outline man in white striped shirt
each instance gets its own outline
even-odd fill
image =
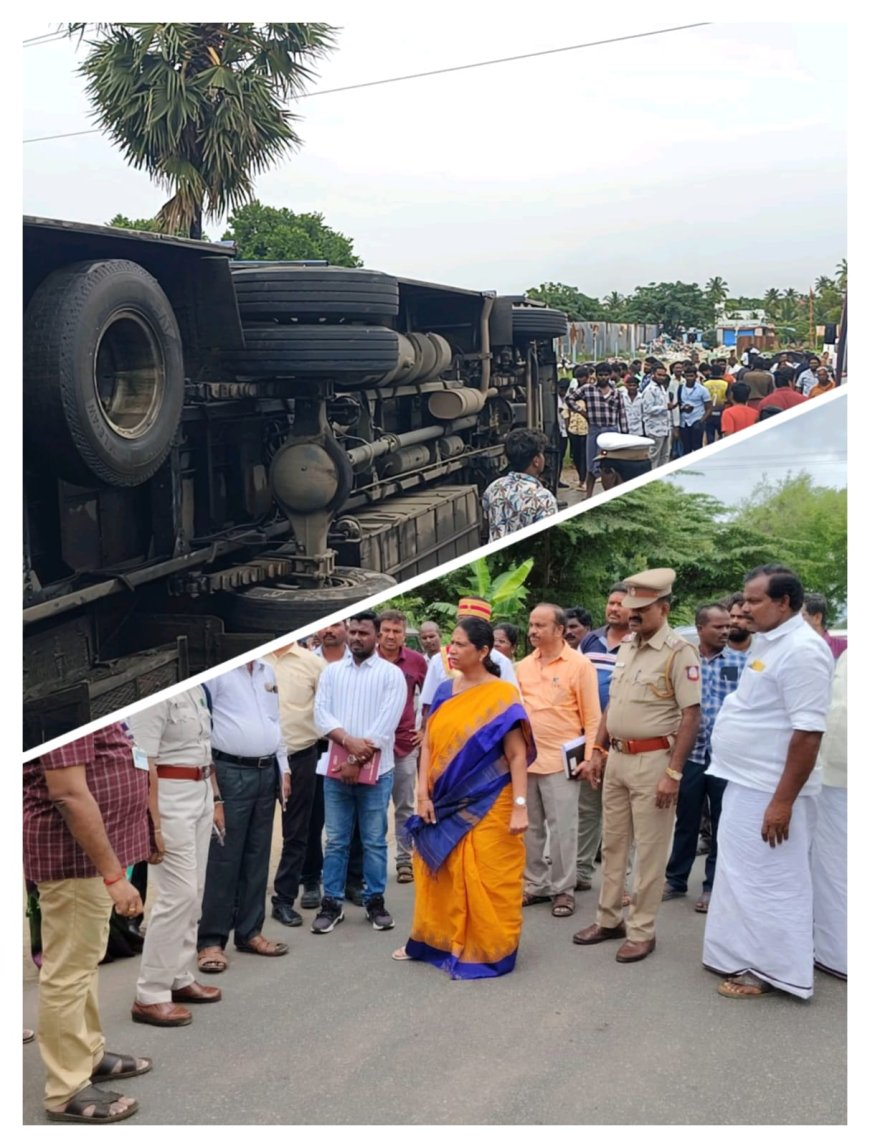
[[[349,620],[348,631],[352,661],[328,664],[320,679],[315,700],[315,725],[319,733],[348,752],[339,778],[324,776],[325,823],[327,839],[323,869],[324,895],[319,913],[312,926],[313,933],[329,933],[344,919],[343,906],[349,852],[355,816],[358,820],[363,847],[364,897],[366,915],[376,930],[391,929],[395,923],[383,904],[387,877],[387,814],[393,783],[395,733],[406,702],[407,686],[401,669],[378,656],[376,649],[379,625],[376,613],[364,611]],[[378,778],[374,784],[358,784],[360,766],[380,751]],[[318,766],[318,772],[326,774],[328,753]]]

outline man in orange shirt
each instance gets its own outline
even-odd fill
[[[596,671],[587,657],[572,649],[564,639],[566,617],[562,607],[544,603],[533,608],[529,621],[529,640],[535,651],[516,665],[516,674],[537,747],[538,757],[529,770],[527,795],[529,826],[526,837],[526,858],[524,906],[553,899],[552,914],[560,918],[574,914],[578,823],[578,799],[576,781],[565,776],[561,747],[586,733],[585,760],[590,758],[601,715]],[[548,829],[550,862],[544,857]]]
[[[721,421],[721,429],[723,437],[727,437],[756,423],[759,419],[758,411],[749,407],[748,402],[750,391],[749,385],[738,381],[731,389],[733,405],[723,409]]]

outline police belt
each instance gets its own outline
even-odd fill
[[[665,737],[642,739],[622,739],[610,737],[610,747],[623,754],[638,754],[663,749],[670,749],[671,743],[669,738]]]
[[[199,781],[208,779],[212,771],[211,765],[200,767],[157,764],[156,769],[158,779],[189,780]]]

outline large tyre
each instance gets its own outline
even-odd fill
[[[242,319],[318,319],[392,317],[398,315],[399,303],[398,281],[393,277],[376,271],[335,267],[307,267],[277,264],[258,267],[240,267],[233,269],[233,279]]]
[[[551,340],[567,336],[568,332],[568,319],[564,312],[549,308],[513,306],[513,333],[515,343],[527,340]]]
[[[244,332],[246,345],[244,350],[224,352],[224,364],[240,376],[256,377],[315,378],[335,378],[343,385],[377,382],[399,365],[399,338],[396,332],[385,327],[339,326],[292,326],[267,324],[262,326],[247,325]]]
[[[355,568],[337,567],[331,585],[319,588],[296,588],[288,585],[266,586],[256,585],[233,593],[229,607],[227,620],[235,631],[273,634],[277,636],[316,622],[323,617],[346,607],[350,609],[365,598],[395,586],[397,581],[388,575]]]
[[[77,263],[51,273],[35,291],[25,313],[23,358],[25,430],[29,456],[70,482],[89,485],[96,479],[112,486],[128,487],[142,484],[157,471],[172,447],[184,401],[184,371],[181,338],[172,307],[156,280],[139,265],[122,259]]]

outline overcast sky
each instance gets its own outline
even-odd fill
[[[847,441],[846,394],[779,425],[775,419],[760,432],[746,439],[736,437],[729,447],[689,465],[688,470],[675,473],[671,479],[690,492],[709,494],[732,508],[748,497],[764,477],[774,483],[806,471],[817,485],[841,489],[847,486]]]
[[[257,180],[261,202],[300,211],[323,211],[329,224],[351,236],[364,263],[390,272],[474,288],[516,293],[546,280],[564,281],[595,297],[657,280],[699,281],[721,274],[736,294],[760,294],[769,286],[807,288],[818,274],[831,274],[845,253],[845,26],[833,24],[716,23],[710,27],[300,101],[302,152]],[[587,5],[525,5],[512,16],[508,7],[438,5],[438,21],[409,25],[406,7],[393,7],[394,18],[377,18],[388,6],[339,8],[326,2],[319,17],[342,25],[336,52],[322,67],[317,90],[661,28],[704,18],[700,7],[619,5],[610,16],[591,13]],[[90,135],[24,145],[24,212],[90,222],[106,222],[116,213],[150,218],[168,196],[129,166],[102,136]],[[64,40],[23,50],[24,138],[88,129],[90,109],[76,68],[86,50]],[[53,31],[57,24],[36,20],[22,27],[23,40]],[[218,238],[222,225],[210,222],[205,229]]]

